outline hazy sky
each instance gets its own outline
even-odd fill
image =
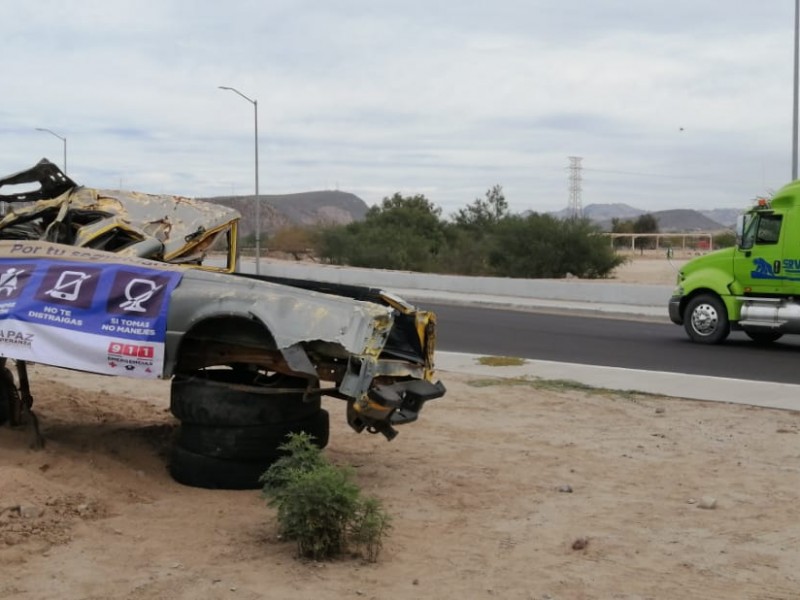
[[[566,208],[569,196],[568,156],[582,156],[582,204],[623,202],[641,209],[743,207],[755,196],[777,189],[791,178],[794,11],[792,0],[492,0],[326,0],[185,0],[3,0],[0,4],[0,176],[19,171],[46,157],[63,165],[62,140],[35,128],[47,128],[67,138],[68,174],[86,186],[201,196],[254,193],[254,107],[246,100],[217,86],[232,86],[259,103],[260,193],[286,193],[326,189],[349,190],[373,205],[394,193],[425,195],[448,215],[501,184],[512,210],[542,212]]]

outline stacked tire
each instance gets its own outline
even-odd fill
[[[14,422],[14,410],[20,406],[20,401],[19,392],[11,372],[7,367],[0,367],[0,426],[10,420],[12,425],[20,424]]]
[[[169,470],[175,480],[189,486],[213,489],[256,489],[260,487],[259,477],[283,454],[278,447],[287,442],[287,434],[301,432],[311,435],[316,445],[323,449],[329,440],[329,415],[321,406],[320,394],[306,394],[308,380],[278,374],[266,376],[259,372],[242,369],[212,369],[175,377],[172,381],[170,410],[181,423],[171,451]]]

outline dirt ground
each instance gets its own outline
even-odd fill
[[[350,599],[485,598],[555,600],[602,599],[795,599],[800,597],[800,521],[796,505],[800,479],[800,413],[577,388],[553,383],[479,378],[466,374],[440,373],[449,390],[445,397],[430,403],[418,422],[404,427],[394,441],[348,430],[341,402],[327,400],[333,427],[327,454],[337,464],[354,466],[363,491],[380,498],[393,518],[393,529],[376,564],[349,557],[328,564],[297,560],[294,546],[278,539],[274,513],[256,491],[211,491],[178,485],[167,475],[166,453],[178,422],[167,412],[169,384],[93,376],[33,366],[32,387],[47,444],[44,450],[30,450],[31,432],[0,428],[0,599],[168,599],[233,598]]]
[[[613,281],[621,283],[629,283],[671,285],[675,283],[678,270],[692,257],[688,254],[678,254],[668,261],[663,254],[652,252],[644,256],[628,257],[627,261],[614,270],[610,278]]]

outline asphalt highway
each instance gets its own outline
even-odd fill
[[[682,328],[671,323],[533,312],[482,307],[426,303],[425,307],[437,314],[437,348],[443,351],[505,356],[631,369],[787,383],[800,383],[800,340],[793,336],[786,336],[776,343],[766,346],[757,346],[742,333],[733,333],[726,343],[714,347],[691,343]]]
[[[420,305],[437,313],[437,368],[441,370],[504,377],[532,377],[569,380],[598,387],[646,392],[694,399],[737,403],[794,410],[800,409],[800,341],[789,336],[767,347],[757,346],[742,334],[733,333],[726,343],[718,346],[691,344],[681,328],[665,320],[627,319],[617,313],[613,318],[563,313],[557,314],[490,306],[438,303],[430,299]],[[507,356],[527,359],[524,365],[508,367],[484,366],[479,361],[484,356]]]

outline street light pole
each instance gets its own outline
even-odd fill
[[[252,104],[254,108],[255,153],[255,219],[256,223],[255,232],[255,237],[256,255],[255,260],[256,274],[260,274],[260,229],[261,225],[260,214],[259,185],[258,124],[258,104],[256,99],[252,99],[233,87],[225,86],[217,86],[221,89],[231,91],[237,94]]]
[[[41,131],[49,133],[63,141],[63,154],[64,174],[67,175],[67,139],[58,134],[51,130],[46,128],[36,128],[37,131]]]

